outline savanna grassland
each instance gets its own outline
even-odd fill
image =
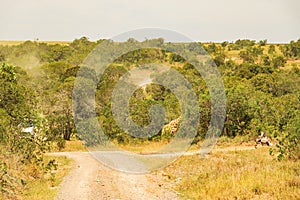
[[[175,190],[179,192],[182,199],[271,199],[299,199],[300,195],[300,164],[299,160],[295,162],[286,160],[279,162],[269,155],[269,148],[262,148],[254,150],[238,150],[213,152],[208,158],[201,158],[197,155],[191,156],[185,156],[180,158],[165,169],[164,170],[165,179],[169,181]]]
[[[44,155],[48,151],[85,151],[81,140],[89,147],[103,142],[103,138],[99,136],[90,122],[94,120],[98,121],[109,139],[122,148],[140,152],[146,147],[149,152],[167,144],[175,135],[167,130],[161,130],[155,135],[150,135],[142,139],[133,137],[120,128],[114,119],[111,107],[111,97],[118,80],[133,68],[143,68],[146,64],[159,63],[170,66],[182,75],[190,84],[197,97],[201,119],[191,148],[198,148],[204,139],[209,126],[212,104],[209,89],[200,74],[193,65],[175,52],[180,52],[198,59],[208,54],[221,74],[226,96],[226,116],[221,134],[223,143],[218,145],[237,146],[245,143],[254,145],[254,140],[263,130],[276,144],[271,148],[260,148],[255,150],[214,152],[205,159],[199,159],[197,155],[182,157],[165,169],[166,179],[181,195],[185,199],[300,199],[300,193],[300,147],[299,142],[300,132],[300,40],[284,44],[269,44],[267,40],[257,41],[243,39],[233,42],[213,43],[167,43],[161,38],[139,42],[132,38],[123,43],[109,42],[116,50],[127,45],[150,44],[165,49],[151,48],[132,51],[112,61],[100,78],[93,68],[82,64],[85,59],[97,45],[101,44],[104,40],[90,41],[85,37],[70,42],[14,41],[0,41],[0,191],[2,199],[29,199],[39,191],[46,188],[42,194],[50,194],[49,200],[54,196],[55,187],[68,170],[69,161],[65,158],[55,158]],[[149,109],[156,104],[162,105],[166,111],[164,125],[181,116],[180,103],[171,90],[160,85],[152,83],[136,90],[130,99],[129,107],[130,117],[137,125],[144,126],[150,124]],[[72,108],[72,97],[75,79],[80,79],[84,85],[96,84],[95,99],[96,116],[92,119],[88,115],[94,105],[87,101],[76,105],[80,112],[75,118]],[[164,80],[168,72],[153,74],[153,78]],[[29,126],[34,126],[34,136],[21,130]],[[82,130],[87,124],[74,124],[74,119],[84,121],[90,126]],[[79,97],[84,99],[86,94],[81,92]],[[133,85],[129,84],[125,86],[132,89]],[[76,74],[80,70],[85,73]],[[109,53],[102,49],[103,54]]]

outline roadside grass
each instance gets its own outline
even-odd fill
[[[58,151],[65,152],[86,152],[87,150],[88,149],[84,146],[83,141],[79,140],[74,137],[72,137],[69,141],[65,141],[65,144],[63,148],[59,149],[57,143],[58,142],[53,142],[52,146],[51,147],[51,152],[60,152]]]
[[[55,156],[45,155],[45,163],[46,163],[51,159],[55,159],[56,163],[58,164],[57,169],[57,170],[50,172],[54,174],[48,174],[43,177],[39,179],[35,179],[29,182],[26,187],[27,189],[23,194],[22,199],[25,200],[52,200],[54,199],[56,195],[58,190],[58,186],[67,174],[71,168],[71,160],[64,156],[60,156],[56,157]]]
[[[106,144],[89,147],[89,150],[92,151],[102,151],[100,150],[107,151],[113,151],[120,150],[127,151],[135,153],[143,154],[154,153],[165,146],[165,145],[169,143],[166,141],[146,141],[140,142],[142,141],[137,141],[133,140],[127,143],[118,143],[117,140],[113,140]]]
[[[300,161],[293,162],[285,160],[280,162],[270,156],[268,146],[254,150],[240,151],[218,151],[214,152],[207,158],[200,159],[199,155],[187,156],[183,156],[164,169],[165,176],[176,191],[178,191],[183,199],[271,199],[300,199]]]
[[[77,139],[71,138],[71,140],[67,141],[66,142],[65,146],[62,150],[62,151],[71,152],[86,152],[87,150],[82,141]]]
[[[115,148],[116,147],[122,150],[138,153],[149,153],[154,152],[158,150],[168,143],[166,140],[162,141],[144,141],[144,142],[133,140],[127,143],[119,143],[115,140],[109,141],[112,143],[107,145],[101,146],[90,147],[89,149],[84,145],[83,141],[77,139],[77,138],[73,137],[68,141],[66,141],[64,148],[60,149],[57,146],[57,142],[52,143],[51,152],[57,152],[61,151],[62,152],[87,152],[88,150],[92,151],[103,150],[114,150]]]
[[[202,142],[199,142],[196,144],[191,145],[189,141],[185,140],[179,140],[175,142],[174,140],[170,139],[170,142],[167,138],[159,141],[153,141],[135,142],[133,141],[125,144],[121,144],[117,143],[117,140],[112,143],[121,149],[119,150],[123,150],[141,154],[144,154],[155,153],[159,151],[163,152],[168,153],[183,151],[195,151],[200,150]],[[173,142],[173,144],[170,143]]]
[[[132,140],[127,143],[118,143],[117,140],[113,140],[112,143],[114,145],[121,150],[142,154],[145,154],[154,153],[160,150],[168,145],[172,140],[169,141],[166,139],[162,140],[156,141],[146,141]],[[220,149],[234,146],[235,147],[244,146],[242,147],[247,147],[251,146],[254,147],[255,143],[256,142],[249,137],[251,136],[238,136],[234,138],[230,138],[223,136],[222,136],[218,139],[218,143],[214,147]],[[183,140],[181,141],[175,143],[177,144],[172,147],[170,146],[166,152],[170,153],[173,152],[184,151],[185,147],[188,145],[188,147],[187,151],[190,152],[199,151],[201,148],[203,141],[198,142],[197,144],[189,145],[188,144],[187,141]],[[116,148],[108,148],[112,146],[107,145],[109,146],[101,146],[91,147],[90,150],[113,150]],[[65,152],[65,149],[61,150]]]
[[[164,147],[164,146],[168,144],[168,141],[166,140],[163,140],[159,141],[145,141],[141,143],[137,142],[135,143],[133,142],[125,144],[119,144],[116,142],[113,143],[120,148],[120,149],[132,152],[144,154],[148,153],[152,153],[157,151]]]

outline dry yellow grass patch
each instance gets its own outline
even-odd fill
[[[23,43],[26,41],[19,41],[15,40],[17,41],[10,40],[12,41],[8,40],[0,40],[0,45],[6,46],[5,45],[9,46],[18,45]],[[71,43],[70,41],[38,41],[36,42],[42,43],[46,43],[52,45],[50,44],[54,44],[67,45]]]
[[[0,40],[0,45],[4,45],[2,46],[8,45],[9,46],[18,45],[24,42],[25,41],[12,41],[4,40]]]
[[[174,189],[181,194],[183,199],[300,199],[300,161],[295,162],[287,161],[279,162],[269,155],[269,148],[261,148],[256,150],[216,152],[205,159],[200,159],[197,155],[191,156],[186,156],[182,157],[165,169],[165,173],[168,175],[169,179],[174,185]]]
[[[58,148],[57,143],[58,142],[53,142],[51,149],[51,152],[60,152],[58,151],[67,152],[86,152],[87,150],[88,149],[84,146],[83,141],[77,139],[73,137],[68,141],[65,141],[65,145],[64,148],[60,149]]]

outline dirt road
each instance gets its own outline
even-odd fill
[[[139,175],[124,173],[110,169],[104,166],[96,160],[87,152],[62,152],[53,154],[56,155],[66,156],[74,160],[74,164],[73,168],[60,185],[59,192],[55,200],[88,200],[117,199],[128,200],[143,199],[148,200],[155,199],[179,199],[175,193],[170,191],[170,190],[159,176],[154,174],[141,174]]]
[[[55,200],[100,200],[104,199],[111,200],[111,199],[133,200],[139,199],[140,200],[161,200],[175,200],[180,198],[175,193],[171,191],[169,186],[164,181],[161,175],[157,174],[132,174],[120,172],[106,167],[98,161],[88,152],[62,152],[58,153],[52,153],[52,155],[62,156],[66,156],[74,160],[74,164],[73,168],[60,185],[59,192]],[[254,147],[250,146],[243,147],[230,147],[219,149],[213,149],[213,152],[224,151],[229,151],[254,150]],[[148,156],[176,156],[176,154],[156,154]],[[185,152],[184,155],[191,155],[198,154],[199,151]],[[111,152],[107,155],[113,155]]]

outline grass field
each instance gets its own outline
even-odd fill
[[[260,149],[252,150],[215,152],[207,158],[201,160],[198,155],[190,156],[185,156],[180,158],[165,169],[166,179],[170,181],[176,191],[178,191],[183,199],[269,199],[300,199],[300,161],[295,162],[289,161],[283,161],[279,162],[269,155],[269,148],[258,148]]]

